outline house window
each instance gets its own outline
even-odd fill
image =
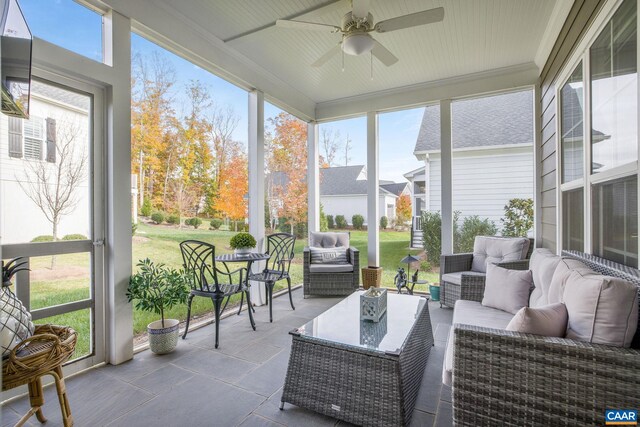
[[[636,268],[638,267],[638,200],[637,175],[628,177],[593,186],[593,252],[598,256]]]
[[[24,155],[24,159],[42,160],[42,155],[44,140],[44,119],[37,117],[32,117],[28,120],[24,121],[23,134],[24,141],[23,145]]]
[[[637,3],[632,0],[625,0],[581,52],[580,61],[567,77],[559,91],[561,116],[558,130],[561,134],[560,142],[561,212],[560,220],[562,249],[585,251],[609,260],[638,268],[638,185],[637,18]]]
[[[584,251],[584,193],[582,188],[563,192],[563,228],[563,248],[569,250]]]

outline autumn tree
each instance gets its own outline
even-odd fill
[[[273,128],[267,139],[268,145],[268,168],[270,173],[277,172],[282,172],[286,178],[272,189],[273,197],[281,201],[279,205],[279,216],[286,219],[291,228],[292,233],[298,231],[297,226],[306,223],[307,217],[307,185],[306,181],[307,165],[307,127],[304,122],[287,113],[281,113],[268,121]]]
[[[239,121],[239,117],[231,106],[224,107],[219,105],[214,104],[210,110],[209,120],[210,128],[210,138],[213,148],[213,170],[211,180],[208,188],[205,205],[206,213],[212,216],[217,213],[215,204],[216,194],[221,185],[222,174],[221,171],[228,163],[230,154],[234,154],[232,148],[236,143],[232,140],[232,135],[237,127]]]
[[[411,218],[412,214],[412,207],[410,195],[403,194],[398,197],[396,204],[396,223],[402,226]]]
[[[61,219],[75,210],[80,200],[78,190],[80,184],[86,179],[87,158],[83,143],[86,139],[86,135],[82,139],[82,131],[79,123],[63,120],[57,122],[47,119],[47,135],[56,141],[54,163],[46,161],[26,161],[25,179],[15,178],[29,199],[38,207],[52,227],[53,241],[59,240],[58,231]],[[55,255],[51,260],[51,269],[55,267]],[[60,124],[56,131],[56,123]]]
[[[345,166],[348,166],[349,162],[351,161],[350,152],[352,148],[352,141],[347,133],[346,138],[343,146],[344,158]]]
[[[220,168],[220,184],[215,199],[215,203],[216,209],[222,213],[225,217],[234,221],[237,230],[237,221],[241,220],[247,217],[248,213],[248,204],[245,197],[248,193],[248,160],[246,155],[242,150],[237,142],[232,142],[228,148],[228,161]]]

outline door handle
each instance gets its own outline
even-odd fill
[[[103,239],[97,239],[99,240],[94,240],[92,243],[94,247],[100,247],[104,246],[105,242],[105,240]]]

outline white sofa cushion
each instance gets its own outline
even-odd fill
[[[558,264],[553,274],[547,297],[547,301],[549,304],[553,303],[562,302],[562,297],[567,280],[573,271],[579,271],[584,273],[582,274],[593,273],[593,270],[592,270],[580,261],[572,258],[562,258]]]
[[[532,272],[533,283],[535,287],[530,296],[529,303],[529,307],[541,307],[549,304],[548,294],[552,279],[561,257],[556,255],[548,249],[538,248],[533,251],[530,261],[530,269]]]
[[[482,236],[477,236],[474,241],[473,257],[471,270],[478,272],[487,272],[487,264],[491,264],[509,261],[515,261],[525,259],[527,254],[530,242],[528,238],[510,238]]]
[[[528,306],[529,295],[532,284],[532,273],[528,270],[510,270],[491,264],[488,266],[482,305],[502,310],[514,314],[523,307]]]
[[[353,272],[353,265],[349,264],[310,264],[309,269],[310,273],[340,273]]]
[[[452,283],[457,285],[461,285],[462,275],[480,276],[483,277],[485,276],[485,273],[476,272],[472,271],[463,271],[461,272],[456,272],[443,274],[441,280],[444,282]]]
[[[463,324],[499,329],[505,329],[513,317],[513,315],[504,311],[483,306],[479,302],[463,300],[458,300],[455,304],[455,308],[453,314],[452,325]],[[445,353],[443,373],[443,383],[447,385],[451,385],[454,355],[454,326],[452,326],[450,332]]]
[[[594,343],[624,347],[629,347],[636,331],[638,320],[638,294],[636,285],[622,279],[602,275],[589,271],[579,269],[571,272],[566,279],[562,299],[567,308],[568,320],[566,338]]]
[[[517,312],[506,328],[505,330],[551,337],[564,337],[566,332],[568,316],[566,306],[562,303],[556,303],[536,308],[524,307]]]

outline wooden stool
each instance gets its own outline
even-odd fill
[[[3,360],[2,371],[2,391],[8,390],[26,384],[28,385],[30,404],[30,410],[17,422],[16,427],[22,426],[34,413],[41,424],[47,421],[43,414],[44,396],[41,378],[45,375],[51,375],[54,379],[62,415],[63,425],[67,427],[73,426],[73,420],[66,392],[62,369],[62,364],[70,358],[74,351],[77,339],[77,334],[72,328],[53,325],[37,325],[33,336],[23,341],[11,351],[8,358]]]

